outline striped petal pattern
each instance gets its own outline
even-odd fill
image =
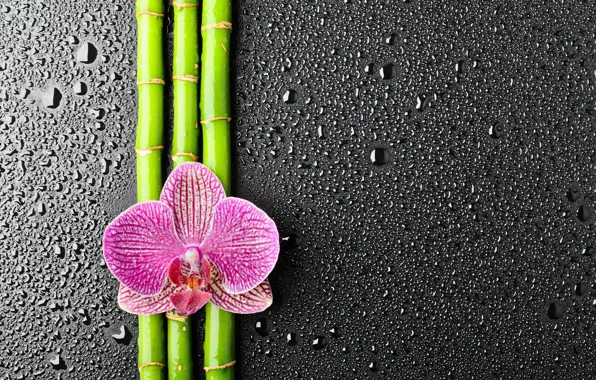
[[[249,314],[256,313],[266,310],[273,302],[271,287],[267,279],[256,287],[245,293],[239,294],[231,294],[226,292],[221,282],[221,276],[217,270],[212,270],[211,275],[211,280],[207,290],[212,294],[211,301],[215,306],[226,311],[238,314]]]
[[[170,300],[170,295],[181,290],[173,284],[169,283],[162,291],[156,295],[150,296],[144,296],[134,292],[122,284],[120,286],[118,298],[118,302],[121,308],[126,311],[133,314],[144,315],[163,313],[174,308]]]
[[[104,258],[109,269],[120,282],[134,292],[143,295],[155,295],[163,289],[166,281],[168,266],[172,259],[184,253],[185,247],[175,233],[173,215],[168,206],[159,202],[144,202],[133,206],[118,216],[107,228],[104,234],[103,242]]]
[[[279,252],[279,235],[275,223],[268,217],[266,213],[250,202],[242,199],[230,197],[219,202],[215,211],[211,232],[206,238],[201,247],[203,253],[215,266],[221,274],[223,287],[229,294],[242,294],[254,288],[265,280],[273,268],[277,260]]]
[[[202,242],[207,234],[212,223],[215,206],[218,202],[225,198],[225,192],[217,176],[201,163],[186,163],[177,167],[168,178],[161,193],[160,201],[168,205],[173,211],[176,230],[180,238],[187,246],[198,245]]]

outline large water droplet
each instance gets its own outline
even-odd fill
[[[93,63],[96,59],[98,54],[97,50],[94,45],[88,42],[83,43],[77,52],[77,60],[83,63],[89,64]]]
[[[381,166],[389,162],[390,158],[389,152],[386,149],[382,148],[375,148],[371,153],[371,154],[370,158],[372,163],[377,166]]]

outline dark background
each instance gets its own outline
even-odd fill
[[[271,278],[276,302],[266,313],[238,318],[238,374],[243,379],[589,379],[596,377],[594,203],[596,197],[595,154],[596,7],[592,1],[299,0],[255,0],[235,2],[233,96],[236,155],[236,194],[264,208],[277,222],[284,241],[279,263]],[[101,237],[106,224],[135,201],[134,148],[136,113],[134,1],[0,1],[0,379],[136,379],[136,318],[117,309],[117,283],[102,261]],[[202,362],[199,335],[196,352],[197,364]],[[171,7],[166,29],[171,42]],[[203,319],[195,318],[198,332]]]

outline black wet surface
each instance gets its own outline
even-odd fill
[[[242,379],[590,379],[596,377],[596,307],[594,209],[596,196],[595,155],[596,6],[590,1],[482,1],[473,2],[320,0],[296,1],[240,0],[235,8],[234,121],[236,140],[236,194],[257,203],[275,219],[284,238],[281,259],[271,278],[276,302],[266,313],[238,318],[238,373]],[[136,120],[135,50],[136,31],[133,1],[47,2],[28,0],[19,2],[0,1],[0,279],[0,379],[136,378],[136,318],[119,310],[115,300],[117,285],[101,259],[101,238],[105,224],[134,201],[134,132]],[[195,356],[201,361],[199,336]]]

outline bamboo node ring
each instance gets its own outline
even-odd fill
[[[174,320],[180,322],[185,322],[188,316],[175,314],[173,312],[169,311],[166,312],[166,317],[167,319]]]
[[[167,366],[163,363],[157,362],[150,362],[148,363],[142,364],[138,366],[139,371],[140,373],[142,369],[146,367],[156,366],[157,367],[164,368]]]
[[[201,27],[201,31],[207,30],[210,29],[225,29],[232,30],[232,23],[227,21],[220,21],[219,23],[206,25]]]
[[[146,81],[138,81],[137,84],[138,86],[142,85],[157,84],[161,85],[165,85],[165,81],[163,79],[159,78],[151,78],[150,80]]]
[[[235,366],[236,362],[235,360],[233,361],[232,361],[223,365],[217,366],[205,366],[204,368],[205,372],[207,372],[213,370],[223,369]]]
[[[188,75],[180,76],[176,76],[176,75],[172,77],[172,80],[179,80],[186,81],[194,83],[198,83],[199,79],[198,77],[193,75],[187,74]]]
[[[198,157],[192,153],[180,152],[176,153],[171,156],[173,161],[177,160],[178,157],[182,157],[182,156],[186,157],[190,157],[193,161],[197,162],[198,161]]]
[[[162,146],[152,146],[154,147],[140,148],[135,148],[136,153],[143,157],[148,155],[155,151],[162,150],[165,148]]]
[[[145,11],[141,11],[136,14],[136,17],[138,17],[142,15],[149,15],[155,17],[159,17],[163,18],[164,16],[164,14],[147,10],[143,10]]]
[[[202,120],[199,122],[202,124],[207,124],[215,121],[219,121],[224,120],[228,122],[229,122],[233,119],[230,117],[215,117],[210,119]]]

